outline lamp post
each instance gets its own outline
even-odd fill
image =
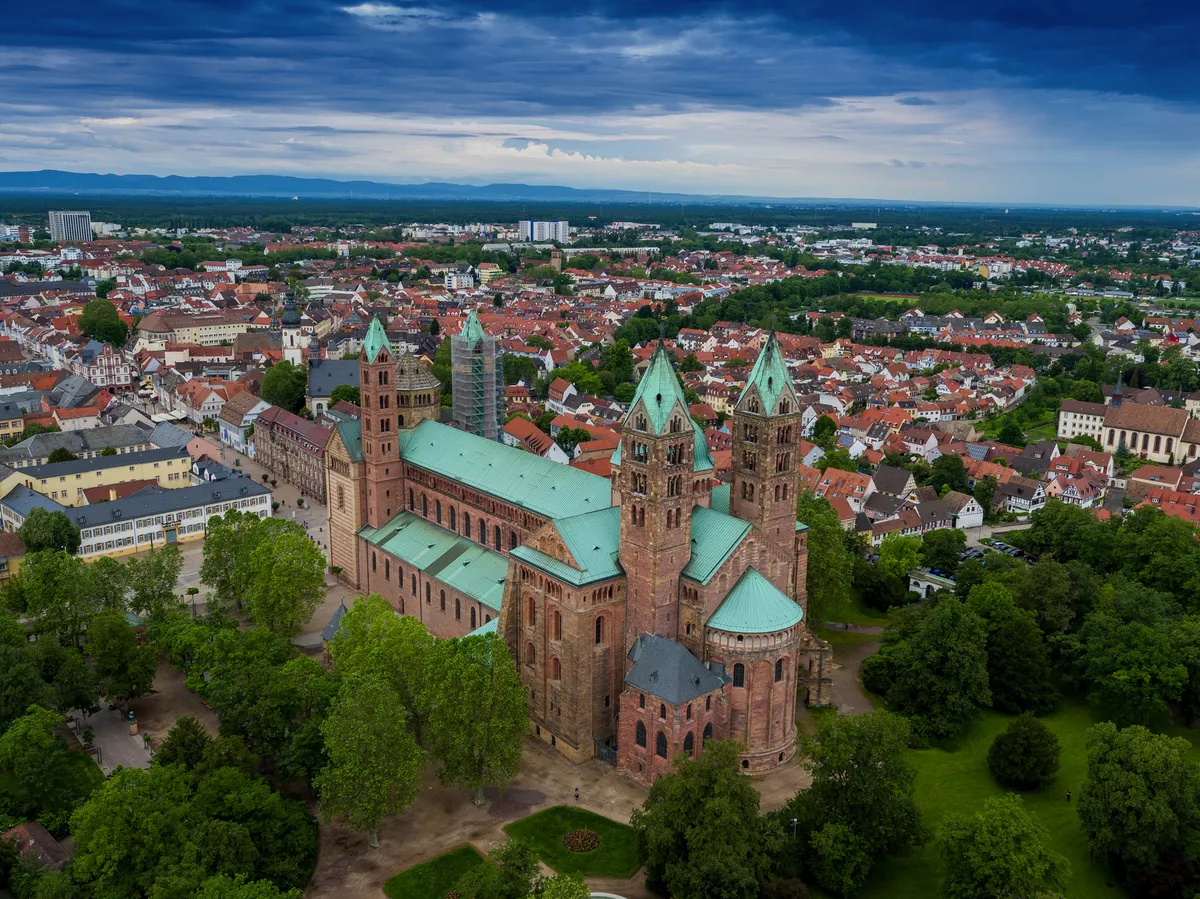
[[[797,834],[798,818],[792,818],[791,822],[793,826],[793,838],[795,841]]]

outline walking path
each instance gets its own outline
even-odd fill
[[[93,743],[96,759],[106,777],[110,776],[118,767],[149,768],[153,756],[141,735],[131,735],[129,718],[117,709],[111,710],[105,708],[95,714],[85,717],[80,710],[73,710],[69,713],[74,719],[70,729],[83,744],[82,732],[90,727],[94,733]]]

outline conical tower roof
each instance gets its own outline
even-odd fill
[[[631,413],[641,403],[648,417],[651,431],[656,435],[661,435],[666,428],[672,410],[677,402],[682,406],[686,416],[688,407],[684,393],[671,361],[670,355],[664,343],[660,341],[654,351],[646,371],[639,382],[630,407]]]
[[[390,342],[387,337],[383,324],[377,316],[372,318],[369,324],[363,346],[367,363],[374,363],[380,351],[386,347],[390,352]]]
[[[472,342],[483,339],[486,335],[474,309],[469,312],[467,319],[458,337],[465,341]]]
[[[440,381],[416,358],[407,350],[396,363],[396,389],[404,391],[421,390],[428,390],[440,388]]]
[[[755,362],[737,405],[739,406],[751,388],[756,389],[762,402],[764,414],[770,415],[775,411],[780,397],[786,392],[794,392],[791,382],[791,377],[776,339],[775,332],[771,331]]]

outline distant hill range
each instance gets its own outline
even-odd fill
[[[100,195],[164,195],[327,198],[422,200],[505,201],[647,204],[704,203],[735,205],[768,204],[781,201],[761,197],[687,194],[515,184],[472,185],[442,182],[408,183],[389,183],[370,181],[348,181],[275,175],[201,176],[78,173],[55,170],[0,172],[0,193],[74,193]]]

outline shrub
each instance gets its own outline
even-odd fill
[[[1054,779],[1059,766],[1060,745],[1056,735],[1039,720],[1027,713],[1015,718],[1006,729],[995,738],[988,754],[988,766],[994,778],[1002,785],[1018,789],[1033,789],[1046,785]]]

